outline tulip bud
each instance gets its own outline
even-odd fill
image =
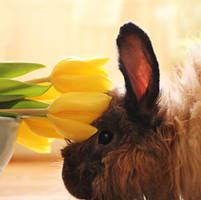
[[[29,130],[24,122],[22,122],[19,127],[18,132],[17,143],[18,143],[36,152],[44,153],[48,153],[51,152],[51,143],[55,140],[53,139],[47,138],[38,136],[34,134]]]
[[[71,57],[73,58],[68,58],[61,61],[55,66],[50,76],[50,80],[55,88],[59,91],[63,93],[75,91],[84,92],[105,92],[111,89],[112,84],[108,77],[108,73],[106,71],[102,66],[103,65],[108,61],[108,58],[86,58]]]
[[[93,121],[100,117],[102,113],[106,110],[112,98],[112,97],[106,94],[97,92],[69,92],[71,93],[66,93],[62,95],[51,104],[48,109],[48,117],[51,121],[58,132],[60,134],[64,137],[72,140],[78,142],[82,141],[87,139],[97,132],[96,128],[90,125]]]
[[[29,99],[41,101],[47,103],[53,103],[51,102],[57,98],[57,97],[61,95],[61,93],[57,91],[54,87],[51,87],[49,90],[42,95],[40,96],[27,98]],[[48,83],[43,83],[40,85],[49,85],[49,83],[47,84]]]
[[[76,142],[80,142],[86,140],[90,137],[97,132],[97,129],[94,127],[85,123],[83,123],[79,121],[68,119],[64,119],[60,117],[57,117],[53,115],[49,114],[48,116],[54,125],[56,130],[65,138],[72,140]]]
[[[53,126],[50,122],[48,118],[42,117],[31,117],[29,118],[24,118],[23,120],[29,129],[32,133],[37,135],[40,136],[44,137],[53,138],[63,139],[63,137],[59,134],[58,134]]]

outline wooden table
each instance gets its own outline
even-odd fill
[[[11,161],[9,164],[0,175],[0,200],[75,200],[66,190],[63,184],[61,176],[61,172],[62,162],[58,160],[56,161],[33,161],[29,160],[25,161]]]

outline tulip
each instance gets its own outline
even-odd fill
[[[52,103],[47,110],[45,109],[15,109],[3,110],[6,112],[15,112],[20,114],[32,116],[28,118],[24,118],[18,133],[18,142],[23,145],[35,151],[42,152],[46,152],[50,151],[50,144],[52,140],[47,138],[57,138],[61,139],[66,138],[78,142],[80,142],[87,139],[97,132],[97,129],[90,124],[95,120],[98,119],[107,108],[111,100],[111,97],[103,93],[111,89],[111,82],[108,77],[108,74],[103,66],[108,60],[108,58],[103,58],[71,57],[63,60],[58,63],[53,70],[50,76],[48,77],[27,81],[30,83],[36,83],[51,82],[54,87],[51,87],[46,93],[39,97],[34,97],[30,99],[43,101],[47,103]],[[37,117],[33,117],[36,115],[47,115],[47,118]],[[53,102],[54,99],[60,95],[60,93],[67,93],[62,95]]]
[[[65,138],[72,140],[76,142],[80,142],[87,139],[97,132],[97,130],[94,126],[90,125],[91,123],[100,117],[102,113],[106,110],[111,100],[111,96],[103,93],[93,92],[72,92],[70,93],[66,93],[62,95],[51,104],[48,109],[48,117],[60,135],[61,135]]]
[[[57,65],[56,63],[56,65],[52,71],[52,73],[47,77],[27,81],[27,83],[32,83],[51,82],[55,89],[62,93],[71,92],[105,92],[111,89],[112,85],[111,81],[109,80],[107,71],[106,70],[103,66],[108,60],[108,58],[102,57],[72,57],[61,60]]]
[[[8,112],[12,112],[21,114],[26,115],[47,115],[47,118],[32,117],[23,119],[23,125],[19,131],[19,133],[21,140],[25,137],[25,139],[29,138],[26,134],[32,135],[30,138],[34,139],[33,134],[38,134],[34,136],[41,137],[39,136],[54,138],[65,138],[76,142],[80,142],[86,140],[97,132],[97,128],[91,125],[95,120],[97,120],[108,107],[112,98],[112,97],[106,94],[98,92],[69,92],[62,95],[58,98],[46,109],[8,109],[3,111]],[[26,146],[25,140],[23,141]]]
[[[54,139],[47,138],[38,136],[34,134],[29,130],[24,122],[22,122],[19,127],[18,132],[17,143],[18,143],[36,152],[43,153],[47,153],[51,152],[51,144]]]
[[[27,127],[32,133],[37,135],[40,136],[49,138],[53,138],[64,139],[64,137],[63,137],[59,134],[57,132],[51,123],[48,118],[42,117],[31,117],[29,118],[24,118],[23,120]]]
[[[51,144],[54,140],[49,138],[53,138],[64,139],[61,135],[57,133],[55,129],[47,117],[30,117],[28,118],[24,118],[18,130],[18,135],[17,142],[22,145],[36,152],[44,153],[48,153],[51,152]],[[46,92],[46,93],[39,97],[33,97],[29,99],[35,100],[39,100],[48,103],[52,102],[53,100],[54,99],[60,95],[61,94],[52,87]]]
[[[26,126],[22,126],[27,129],[28,127],[29,131],[33,134],[44,137],[53,138],[63,139],[63,137],[59,134],[57,133],[55,129],[51,123],[48,118],[42,117],[31,117],[27,118],[24,118],[23,120]],[[46,93],[41,96],[37,97],[35,97],[29,98],[35,100],[39,100],[47,103],[51,103],[61,94],[53,88],[52,86]],[[21,131],[25,132],[24,131],[21,127],[20,131]],[[23,135],[20,136],[23,137]]]
[[[60,97],[61,93],[57,91],[54,87],[51,87],[49,90],[42,95],[41,96],[28,98],[29,99],[41,101],[47,103],[52,103],[54,99],[55,100],[59,95]],[[42,83],[41,85],[50,85],[48,84]]]
[[[100,66],[105,65],[108,60],[108,58],[79,58],[75,57],[73,58],[68,58],[61,61],[55,66],[50,76],[50,80],[55,88],[62,93],[79,91],[86,92],[104,92],[108,91],[111,87],[111,82],[108,78],[108,75],[104,68]]]

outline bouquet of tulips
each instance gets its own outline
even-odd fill
[[[89,125],[103,113],[107,108],[112,98],[105,93],[110,90],[112,85],[107,72],[103,65],[105,65],[109,58],[99,57],[71,57],[62,60],[55,66],[49,76],[23,82],[13,79],[35,70],[41,69],[46,66],[41,64],[29,63],[4,62],[0,63],[0,118],[13,118],[19,121],[19,126],[16,141],[28,148],[37,152],[48,153],[51,149],[51,143],[55,138],[64,139],[66,138],[78,142],[85,140],[97,132],[96,128],[91,125]]]

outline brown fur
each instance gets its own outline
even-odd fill
[[[82,143],[71,143],[61,152],[64,158],[63,175],[64,182],[68,190],[75,196],[80,199],[103,200],[141,200],[145,199],[150,200],[178,200],[181,198],[185,200],[197,200],[201,199],[201,69],[198,64],[190,60],[181,67],[175,68],[174,78],[164,80],[164,86],[161,90],[160,101],[158,99],[157,110],[152,117],[153,122],[152,125],[145,125],[142,119],[135,118],[131,120],[124,105],[125,101],[124,97],[115,92],[110,94],[114,97],[109,108],[98,120],[92,124],[100,130],[106,130],[114,134],[113,140],[107,145],[98,144],[98,133]]]

